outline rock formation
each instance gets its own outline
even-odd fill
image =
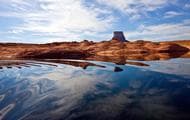
[[[127,40],[126,40],[124,35],[122,31],[115,31],[114,33],[113,31],[113,36],[112,40],[117,40],[121,42],[127,42]]]
[[[127,59],[130,60],[152,60],[167,59],[181,57],[190,58],[190,40],[186,41],[155,42],[147,41],[125,42],[121,42],[117,40],[110,40],[112,41],[90,42],[86,41],[80,42],[62,42],[58,43],[38,44],[28,44],[4,43],[0,43],[0,59],[83,59],[107,61],[117,61],[117,63],[125,63]]]

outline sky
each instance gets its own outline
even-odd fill
[[[94,41],[111,40],[113,31],[123,31],[127,39],[132,41],[137,40],[150,40],[155,41],[178,40],[185,40],[190,39],[190,0],[0,0],[0,42],[8,42],[41,43],[53,42],[72,41],[81,41],[85,39]]]

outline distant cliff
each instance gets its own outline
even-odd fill
[[[114,34],[113,35],[112,40],[117,40],[121,42],[128,42],[125,37],[122,31],[116,31],[112,33]]]

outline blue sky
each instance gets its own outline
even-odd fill
[[[113,31],[120,30],[124,32],[127,39],[132,41],[141,39],[148,40],[158,41],[171,40],[179,40],[190,39],[190,0],[121,0],[0,0],[0,42],[14,42],[37,43],[42,43],[59,41],[80,41],[84,39],[92,40],[96,41],[107,40],[111,39]]]

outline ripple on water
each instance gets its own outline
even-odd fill
[[[3,94],[4,95],[0,95],[0,102],[4,99],[5,95]]]
[[[10,104],[0,110],[0,118],[1,120],[5,118],[4,117],[15,107],[15,104],[13,103],[11,104]]]

